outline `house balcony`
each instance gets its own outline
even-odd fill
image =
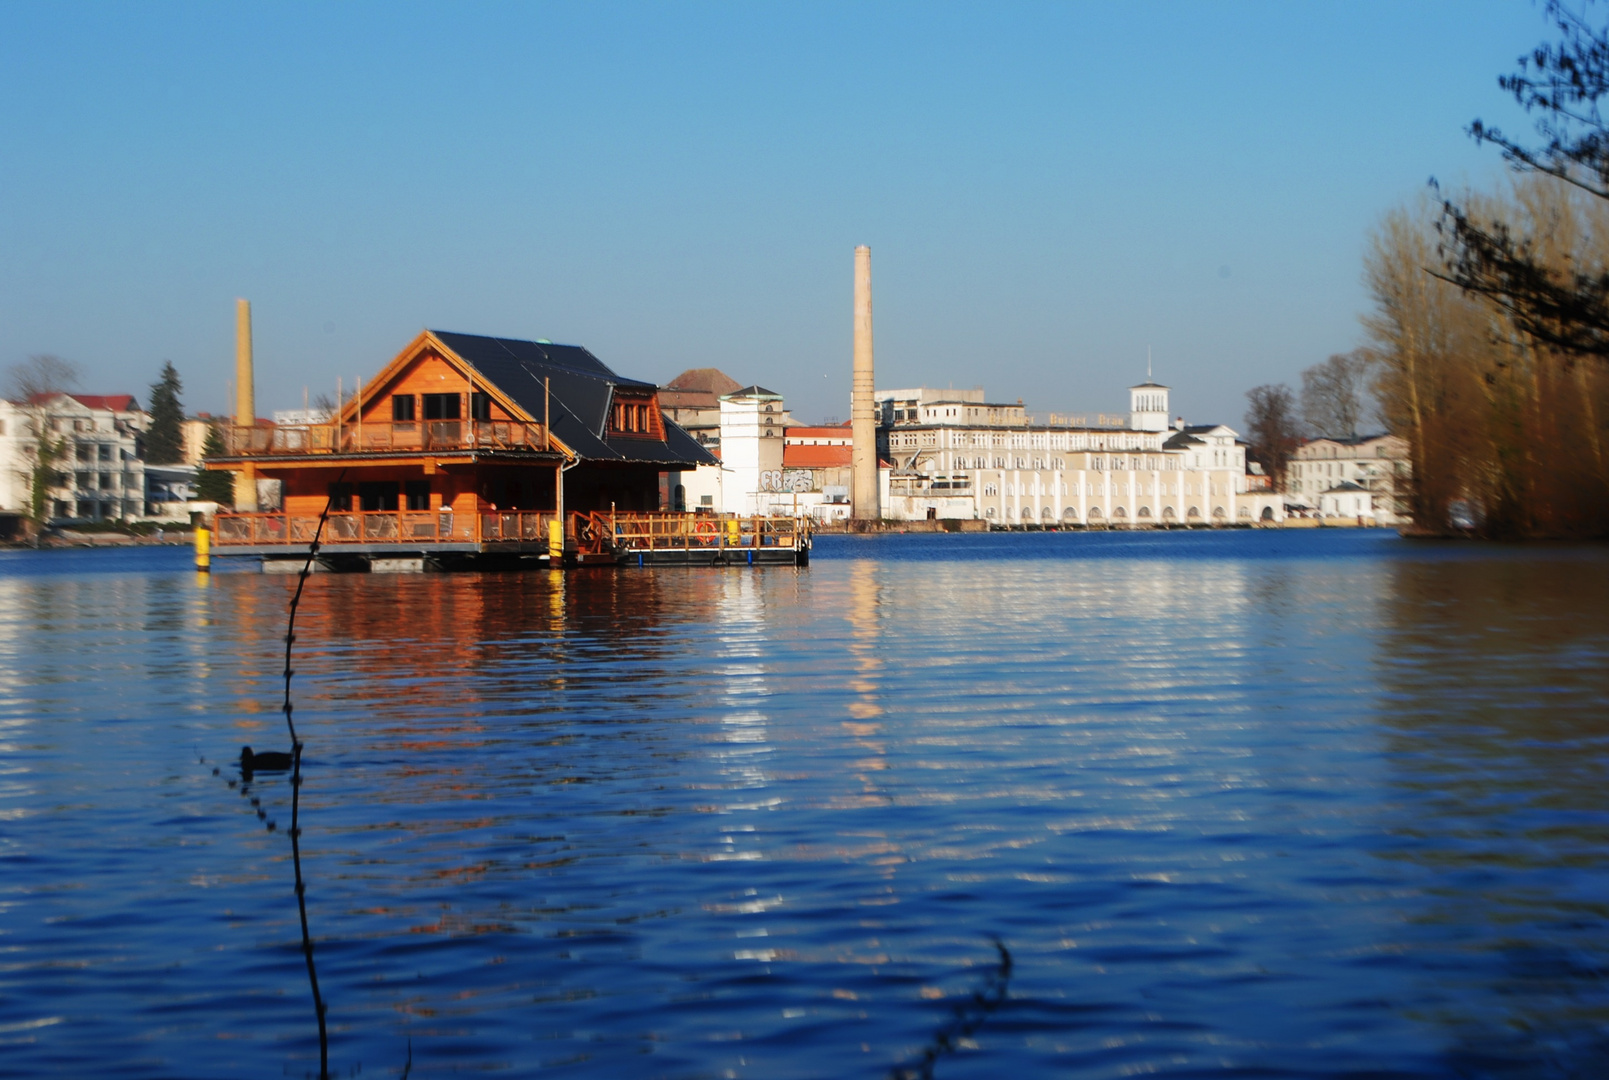
[[[238,458],[381,454],[475,450],[506,450],[544,452],[550,448],[544,425],[512,421],[427,420],[348,424],[289,425],[270,427],[225,427],[220,429],[228,457]]]
[[[275,555],[306,552],[317,534],[322,549],[365,555],[429,552],[471,554],[501,551],[547,551],[550,523],[558,518],[553,511],[502,511],[459,513],[450,509],[420,510],[330,511],[320,534],[318,513],[256,512],[221,512],[216,515],[214,544],[218,554]]]
[[[213,551],[220,556],[253,555],[276,559],[306,556],[316,534],[323,557],[388,557],[402,555],[551,555],[556,531],[561,535],[565,556],[580,562],[764,562],[805,562],[812,540],[808,519],[771,516],[741,518],[678,512],[576,512],[565,515],[562,531],[554,528],[560,516],[552,511],[486,511],[465,514],[445,509],[425,511],[331,511],[319,533],[320,515],[282,512],[217,513]]]

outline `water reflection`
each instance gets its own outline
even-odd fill
[[[910,1058],[975,987],[997,932],[1018,958],[1010,1002],[939,1075],[1593,1075],[1603,1017],[1605,837],[1606,560],[1446,557],[1336,530],[1298,538],[1259,534],[1154,538],[1044,536],[824,541],[809,569],[318,578],[309,583],[295,665],[298,726],[308,741],[306,867],[337,1068],[396,1073],[412,1038],[416,1077],[473,1069],[585,1076],[877,1077]],[[22,1074],[255,1076],[316,1062],[283,835],[266,834],[250,803],[194,759],[283,747],[275,704],[288,579],[222,572],[203,586],[178,558],[166,570],[0,577],[0,1069]],[[249,796],[286,824],[284,779],[259,775]]]
[[[853,806],[872,806],[887,803],[890,797],[881,782],[880,774],[889,768],[885,744],[878,738],[882,730],[879,720],[884,714],[881,696],[884,639],[883,610],[878,565],[870,560],[857,560],[849,568],[847,615],[850,626],[848,649],[854,667],[847,680],[851,698],[848,704],[849,719],[842,722],[842,728],[862,756],[850,764],[860,791],[838,805]]]
[[[1386,698],[1381,714],[1395,795],[1385,804],[1389,843],[1379,854],[1407,868],[1424,897],[1404,944],[1433,975],[1414,1004],[1415,1016],[1449,1030],[1454,1064],[1470,1071],[1573,1075],[1609,1072],[1609,902],[1601,888],[1609,826],[1609,577],[1592,555],[1567,550],[1542,557],[1410,562],[1391,567],[1390,621],[1376,657],[1377,676]]]

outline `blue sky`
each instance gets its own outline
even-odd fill
[[[181,369],[189,408],[227,412],[236,295],[254,301],[259,411],[299,406],[303,393],[374,372],[423,327],[583,343],[623,374],[663,381],[690,366],[713,366],[783,393],[802,419],[848,415],[853,246],[873,247],[878,385],[985,385],[990,397],[1061,411],[1120,410],[1152,346],[1158,378],[1174,386],[1174,411],[1193,421],[1240,421],[1247,387],[1298,378],[1301,368],[1359,344],[1361,256],[1382,213],[1421,194],[1428,178],[1488,185],[1503,172],[1498,156],[1462,133],[1475,116],[1523,127],[1494,81],[1548,32],[1537,6],[1524,1],[1348,3],[778,4],[3,4],[0,26],[0,367],[48,351],[81,364],[87,391],[145,393],[165,358]]]

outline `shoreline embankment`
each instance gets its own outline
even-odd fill
[[[193,530],[187,529],[167,529],[144,533],[128,533],[117,531],[84,532],[68,529],[52,529],[33,539],[0,541],[0,549],[20,550],[152,546],[192,546],[194,541]]]

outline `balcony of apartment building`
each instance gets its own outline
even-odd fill
[[[973,487],[971,476],[965,473],[939,473],[930,475],[918,474],[890,475],[890,495],[898,496],[971,495]]]

